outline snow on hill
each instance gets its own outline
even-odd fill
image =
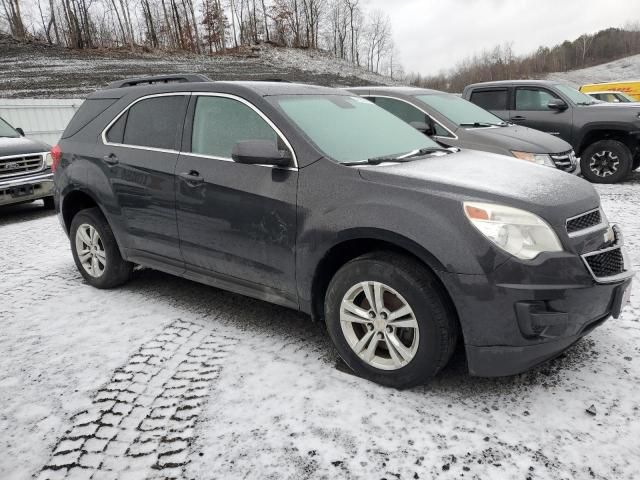
[[[564,72],[558,72],[549,74],[546,78],[550,80],[560,81],[571,84],[575,86],[579,86],[590,83],[596,83],[627,80],[640,80],[640,54],[634,56],[626,57],[615,61],[583,69]]]
[[[214,80],[243,80],[278,79],[337,87],[346,86],[393,84],[393,79],[375,74],[324,52],[276,47],[266,44],[243,49],[226,55],[195,55],[182,52],[159,52],[147,53],[124,50],[98,50],[77,51],[36,43],[20,43],[6,36],[0,36],[0,98],[81,98],[112,81],[126,77],[171,73],[204,73]]]

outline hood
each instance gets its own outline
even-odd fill
[[[0,157],[14,156],[21,155],[47,152],[51,149],[47,144],[24,137],[11,138],[5,137],[0,137]]]
[[[637,123],[640,117],[640,103],[615,103],[599,102],[589,105],[583,105],[576,107],[580,109],[581,112],[588,112],[589,116],[599,121],[621,121]]]
[[[492,202],[526,210],[536,214],[554,226],[564,226],[566,219],[596,208],[600,205],[600,199],[595,189],[589,182],[565,172],[509,157],[476,151],[463,150],[457,153],[422,159],[404,163],[360,167],[360,173],[363,178],[369,181],[424,191],[429,194],[441,197],[448,197],[456,201],[470,200]]]
[[[572,150],[572,146],[562,139],[541,131],[521,126],[507,126],[503,127],[481,128],[465,128],[465,135],[464,140],[470,141],[476,144],[491,146],[498,146],[510,151],[519,151],[533,153],[541,153],[552,154],[563,153]]]

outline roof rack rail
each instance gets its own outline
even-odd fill
[[[174,74],[170,75],[163,75],[129,78],[112,82],[106,87],[109,89],[121,88],[142,85],[150,85],[168,83],[180,83],[203,82],[211,82],[212,80],[205,75],[199,74]]]
[[[269,82],[288,83],[293,83],[290,81],[285,79],[279,78],[266,78],[262,79],[256,79],[256,81],[265,82]]]

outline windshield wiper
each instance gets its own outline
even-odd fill
[[[367,164],[372,165],[378,165],[382,163],[389,162],[399,163],[412,161],[418,157],[422,157],[436,152],[453,153],[451,150],[439,147],[429,147],[412,151],[402,155],[397,155],[373,157],[366,160],[349,162],[342,162],[343,165],[351,166],[354,165],[363,165]]]
[[[460,126],[463,127],[473,127],[478,128],[482,127],[501,126],[507,126],[507,122],[494,123],[488,122],[475,122],[471,123],[461,123]]]
[[[593,105],[599,102],[592,101],[590,102],[585,101],[583,102],[578,102],[577,105],[582,106],[586,106]]]

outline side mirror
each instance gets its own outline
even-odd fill
[[[564,100],[560,99],[554,99],[549,101],[547,105],[549,109],[559,111],[563,111],[567,109],[568,107],[567,103]]]
[[[24,137],[25,135],[25,133],[23,129],[19,127],[15,128],[15,129],[20,135]]]
[[[235,144],[232,151],[232,158],[236,163],[251,164],[258,164],[279,166],[283,167],[290,166],[291,162],[291,156],[288,151],[283,151],[279,150],[276,142],[267,140],[244,140]]]
[[[409,124],[417,130],[428,136],[431,136],[435,134],[435,132],[433,126],[425,122],[414,121]]]

